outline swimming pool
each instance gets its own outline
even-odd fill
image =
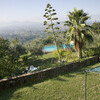
[[[57,50],[55,45],[51,45],[53,46],[48,46],[43,48],[42,50],[45,52],[51,52]],[[74,45],[69,44],[71,45],[62,44],[62,48],[65,49],[72,47]]]

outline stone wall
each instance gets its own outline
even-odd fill
[[[97,56],[95,57],[93,57],[86,60],[80,62],[76,62],[70,63],[66,65],[59,67],[57,67],[45,69],[44,70],[32,73],[24,74],[16,77],[12,77],[8,79],[4,79],[0,80],[0,90],[6,89],[19,86],[23,85],[27,83],[37,83],[49,78],[51,78],[60,74],[63,74],[67,72],[75,70],[81,67],[85,67],[89,65],[94,64],[99,62],[99,57]]]

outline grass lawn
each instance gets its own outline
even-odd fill
[[[36,66],[34,67],[40,66],[40,70],[48,68],[55,67],[59,66],[58,60],[59,59],[55,57],[52,51],[51,53],[43,54],[43,55],[38,57],[37,59],[33,59],[35,58],[32,56],[30,56],[28,63],[31,65]],[[66,64],[73,61],[78,60],[79,60],[77,56],[77,53],[73,52],[72,55],[74,56],[72,58],[70,57],[72,59],[68,59],[67,61],[66,57],[62,60],[64,60],[66,61],[62,64]]]
[[[100,67],[100,63],[99,63],[92,66],[88,66],[85,68],[80,69],[76,71],[64,74],[65,75],[60,75],[51,79],[46,80],[43,82],[36,84],[29,84],[22,87],[17,88],[15,89],[11,89],[4,91],[3,90],[0,94],[0,100],[84,100],[84,73],[83,71],[87,69],[95,67],[99,65]],[[87,100],[100,100],[100,74],[88,73],[87,80]]]

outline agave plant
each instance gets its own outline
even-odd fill
[[[91,26],[87,25],[86,22],[90,17],[89,17],[86,12],[85,14],[83,10],[78,10],[75,8],[73,12],[69,12],[68,19],[70,19],[64,22],[66,24],[63,24],[69,27],[69,28],[66,33],[67,33],[67,37],[69,40],[70,41],[74,40],[72,41],[74,41],[74,45],[75,49],[78,54],[78,57],[82,58],[82,50],[87,40],[88,41],[93,41],[93,39],[91,33]]]
[[[56,17],[55,18],[56,13],[55,12],[55,8],[54,10],[50,4],[47,4],[45,11],[45,14],[42,16],[46,18],[45,22],[44,20],[44,25],[46,25],[46,28],[45,32],[50,33],[52,33],[53,39],[55,43],[57,50],[60,63],[61,61],[62,63],[61,56],[59,50],[59,48],[57,40],[57,35],[58,31],[56,30],[59,30],[59,27],[56,26],[61,23],[59,22],[55,22],[59,19]]]

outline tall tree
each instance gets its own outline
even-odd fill
[[[57,24],[60,24],[60,22],[55,22],[57,23],[53,22],[59,19],[55,17],[54,18],[55,14],[56,16],[55,9],[54,10],[50,4],[47,4],[45,11],[44,17],[48,20],[46,21],[44,21],[44,25],[47,25],[45,32],[50,33],[52,33],[53,37],[53,39],[55,43],[57,50],[60,63],[62,61],[61,58],[58,45],[57,40],[57,39],[56,36],[57,38],[56,32],[57,34],[57,30],[59,30],[59,27],[56,27]],[[48,22],[47,23],[47,21],[48,21]]]
[[[88,31],[92,28],[88,25],[86,25],[86,20],[90,19],[89,18],[89,17],[86,12],[85,14],[83,10],[79,10],[76,9],[75,8],[73,12],[69,12],[68,18],[70,19],[67,21],[66,20],[64,25],[66,25],[70,28],[67,30],[67,38],[69,38],[69,40],[73,40],[74,41],[75,49],[78,54],[78,57],[82,58],[82,48],[83,48],[85,43],[87,43],[84,41],[92,41],[93,39],[90,33],[89,32],[91,31]]]
[[[16,48],[15,47],[11,47],[10,43],[11,45],[10,41],[4,39],[0,37],[0,78],[2,78],[11,76],[12,72],[13,73],[15,74],[15,70],[19,68],[18,67],[22,65],[22,62],[21,64],[19,60],[21,55],[26,54],[24,46],[23,48],[22,45],[19,45],[15,44]]]
[[[94,30],[93,29],[93,34],[92,34],[94,39],[93,43],[91,45],[92,47],[96,47],[100,46],[100,22],[95,22],[90,26],[92,26]]]

